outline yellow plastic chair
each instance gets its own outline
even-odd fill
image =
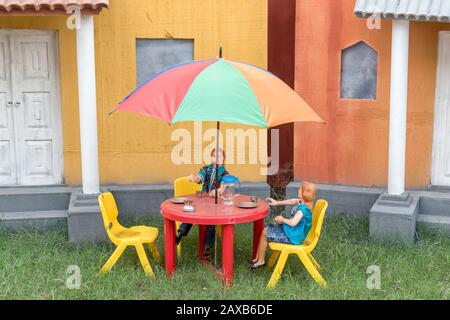
[[[282,273],[289,254],[297,254],[301,262],[306,268],[315,281],[325,288],[327,284],[320,274],[320,267],[318,263],[310,253],[315,249],[319,239],[324,218],[328,204],[326,200],[318,200],[315,205],[313,215],[312,226],[305,241],[300,245],[293,245],[271,242],[269,242],[269,246],[272,252],[268,262],[268,267],[272,267],[275,263],[278,259],[278,261],[272,275],[267,287],[271,289],[275,287]]]
[[[101,194],[98,198],[105,228],[109,238],[117,247],[105,264],[101,269],[101,273],[106,273],[114,266],[128,245],[135,247],[141,264],[147,276],[154,278],[155,276],[152,268],[149,262],[143,245],[147,244],[153,257],[157,263],[160,263],[161,258],[155,242],[158,236],[159,232],[158,228],[143,226],[137,226],[129,228],[126,228],[120,225],[118,221],[118,211],[115,200],[111,192]]]
[[[174,181],[174,196],[177,197],[188,195],[196,194],[197,191],[201,191],[203,185],[192,182],[189,179],[189,177],[181,177],[183,178],[179,178]],[[182,250],[181,242],[180,242],[177,247],[177,254],[180,258]],[[180,222],[176,222],[176,235],[178,232],[178,230],[181,224]]]

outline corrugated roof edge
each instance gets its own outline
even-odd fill
[[[367,18],[374,15],[379,15],[383,18],[394,19],[404,19],[418,21],[441,22],[450,22],[450,1],[443,2],[440,0],[420,0],[420,2],[408,0],[389,1],[381,0],[356,0],[354,10],[355,15],[360,18]]]
[[[84,14],[98,14],[104,8],[109,8],[109,0],[93,0],[89,1],[83,0],[65,0],[53,1],[49,0],[36,2],[28,0],[0,0],[0,15],[63,15],[68,14],[67,10],[72,6],[78,6]]]

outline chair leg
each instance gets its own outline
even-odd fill
[[[321,269],[320,265],[318,263],[314,257],[310,254],[308,254],[308,257],[314,265],[319,272]]]
[[[282,273],[288,257],[288,254],[284,252],[282,252],[279,258],[275,268],[274,270],[267,286],[269,288],[274,288],[276,285]]]
[[[154,278],[155,276],[153,272],[152,268],[149,262],[143,246],[140,242],[139,244],[135,244],[135,247],[141,264],[147,276]]]
[[[161,257],[158,249],[156,243],[149,243],[148,245],[151,253],[156,263],[160,264],[161,262]]]
[[[101,269],[100,271],[101,273],[105,273],[111,270],[111,269],[116,263],[126,248],[127,246],[121,243],[122,244],[119,244],[113,253]]]
[[[177,257],[180,258],[182,253],[182,246],[181,241],[177,246]],[[175,228],[175,234],[178,234],[178,231],[180,227],[181,223],[182,222],[176,222],[175,225],[176,225]]]
[[[306,268],[307,270],[316,282],[318,283],[323,287],[327,287],[327,283],[326,282],[322,277],[309,258],[307,254],[301,251],[297,253],[298,256],[300,260]]]
[[[271,255],[268,261],[267,266],[268,268],[272,268],[274,266],[277,261],[279,257],[281,252],[279,251],[272,251]]]

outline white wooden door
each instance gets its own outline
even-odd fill
[[[63,182],[62,135],[60,119],[59,90],[58,68],[59,60],[57,53],[56,38],[56,33],[51,31],[31,31],[1,31],[0,35],[9,40],[10,53],[11,97],[12,107],[8,109],[14,128],[13,132],[15,148],[15,159],[11,155],[16,167],[16,183],[12,179],[10,183],[22,185],[40,185],[59,184]],[[7,181],[0,181],[0,184],[7,184]]]
[[[6,185],[17,184],[16,155],[16,147],[14,130],[13,111],[12,89],[11,84],[11,67],[9,37],[5,34],[0,33],[0,185]]]
[[[438,186],[450,186],[450,32],[441,32],[439,36],[439,52],[437,76],[436,100],[435,105],[434,135],[432,165],[431,184]]]

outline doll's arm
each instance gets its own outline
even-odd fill
[[[189,176],[189,180],[192,182],[198,183],[201,182],[202,178],[201,176],[197,174],[197,175],[192,174]]]
[[[300,201],[300,199],[289,199],[287,200],[275,201],[275,204],[273,205],[297,205]]]
[[[300,211],[296,213],[293,218],[289,219],[287,219],[281,216],[277,217],[280,222],[275,221],[275,222],[285,224],[290,226],[293,227],[297,226],[299,222],[300,222],[304,215],[302,215],[304,214]]]

